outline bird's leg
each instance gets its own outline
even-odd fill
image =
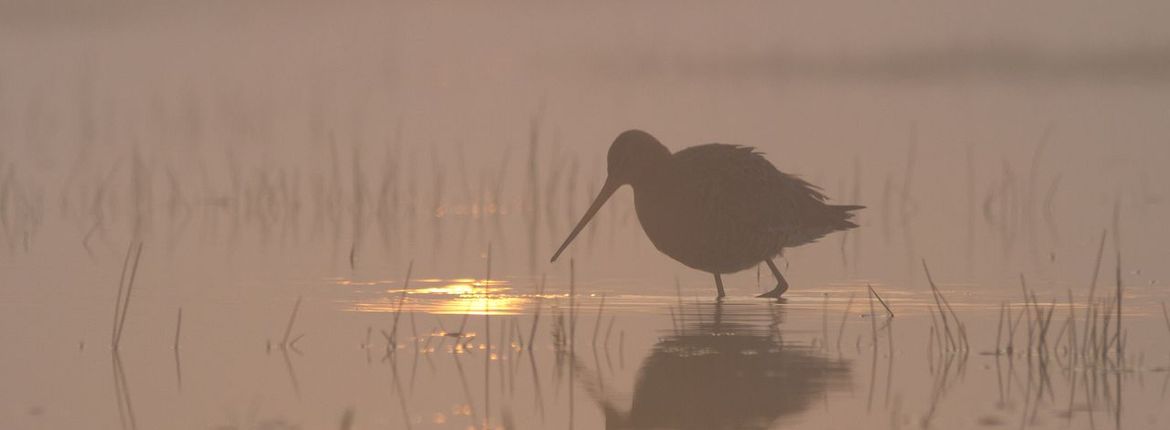
[[[779,299],[788,288],[789,286],[787,282],[775,264],[771,259],[766,259],[765,261],[769,267],[777,281],[776,287],[770,291],[756,297],[765,298],[775,298]]]
[[[721,299],[725,297],[725,294],[723,284],[720,273],[716,273],[714,274],[717,290],[717,299]]]

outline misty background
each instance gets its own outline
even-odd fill
[[[148,256],[171,272],[206,278],[208,269],[321,276],[396,273],[413,257],[425,273],[477,271],[490,241],[504,273],[531,275],[558,270],[544,263],[604,179],[604,153],[619,131],[644,128],[673,150],[712,141],[756,146],[780,169],[817,183],[835,202],[866,204],[859,231],[788,252],[789,272],[796,285],[854,278],[913,283],[918,258],[927,258],[958,280],[996,282],[1022,270],[1042,270],[1054,280],[1084,278],[1099,236],[1119,213],[1125,252],[1151,286],[1166,277],[1166,165],[1170,158],[1170,5],[1163,2],[689,2],[599,2],[582,5],[543,2],[85,1],[5,1],[0,8],[0,165],[5,181],[5,279],[62,286],[87,270],[113,271],[133,237],[148,241]],[[622,190],[574,253],[595,276],[702,277],[658,254],[639,230],[628,190]],[[58,282],[44,281],[44,269],[64,261],[77,271],[51,271]],[[746,271],[739,283],[756,283]]]

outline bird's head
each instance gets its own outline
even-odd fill
[[[607,160],[608,174],[602,189],[577,225],[553,256],[551,261],[555,261],[564,250],[596,214],[608,199],[620,186],[629,184],[635,187],[663,169],[671,154],[669,150],[650,134],[640,130],[629,130],[620,134],[614,141],[609,150]]]
[[[662,164],[670,158],[670,151],[654,137],[644,131],[633,129],[621,133],[613,142],[608,152],[607,162],[608,170],[607,185],[615,183],[615,188],[621,185],[630,184],[636,184],[646,178],[650,174],[661,169]]]

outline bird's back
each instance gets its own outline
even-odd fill
[[[725,218],[725,222],[752,228],[757,232],[769,232],[785,236],[785,246],[796,246],[814,240],[804,231],[820,223],[826,197],[818,188],[799,178],[780,171],[758,151],[751,147],[715,143],[696,146],[679,151],[675,156],[679,167],[699,173],[693,176],[692,186],[702,191],[704,200],[711,204],[710,217]]]
[[[760,259],[773,257],[783,248],[809,243],[833,231],[855,227],[848,219],[848,211],[857,207],[830,206],[824,203],[826,197],[814,186],[799,178],[779,171],[760,153],[749,147],[716,143],[696,146],[681,150],[672,155],[668,179],[644,193],[635,189],[639,213],[649,236],[661,250],[690,266],[713,272],[732,272],[755,265]],[[656,231],[643,216],[643,207],[647,207],[648,216],[672,231]],[[717,263],[709,267],[698,267],[683,258]],[[669,237],[681,231],[685,237]]]

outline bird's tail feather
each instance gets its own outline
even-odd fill
[[[822,210],[805,221],[800,233],[789,237],[786,247],[792,247],[814,242],[827,235],[834,232],[852,229],[859,226],[853,221],[853,211],[862,209],[866,206],[854,205],[824,205]]]
[[[854,214],[851,212],[865,208],[865,206],[857,205],[828,205],[826,218],[830,225],[835,231],[852,229],[859,226],[852,221]]]

